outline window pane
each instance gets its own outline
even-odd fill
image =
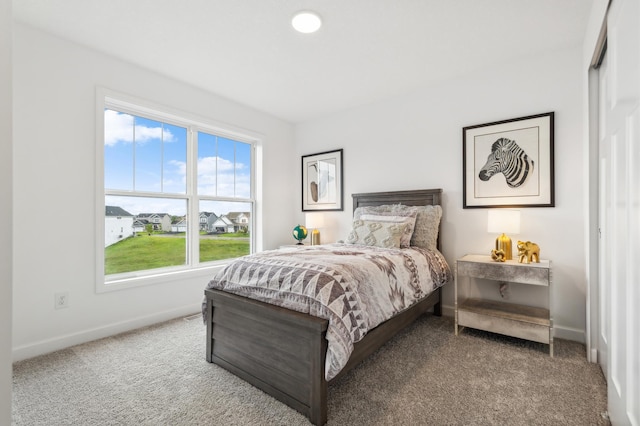
[[[109,189],[128,190],[133,190],[133,157],[134,123],[134,116],[107,109],[104,110],[104,176],[105,188]]]
[[[240,142],[206,133],[198,132],[198,194],[209,196],[251,198],[251,144]]]
[[[105,196],[105,275],[117,274],[143,270],[148,270],[172,266],[183,265],[187,264],[186,235],[181,225],[185,223],[184,219],[187,205],[186,200],[119,196]]]
[[[161,192],[162,154],[162,142],[163,130],[162,123],[136,116],[135,121],[134,138],[135,154],[135,190],[140,191]]]
[[[218,137],[217,178],[217,195],[225,197],[233,197],[235,192],[235,141],[226,138]]]
[[[198,190],[198,195],[216,196],[216,187],[217,181],[216,177],[217,171],[217,137],[213,135],[201,132],[198,132],[198,161],[197,168]]]
[[[231,258],[247,255],[250,251],[251,204],[239,202],[200,201],[199,211],[200,243],[199,241],[200,263],[205,262]]]
[[[186,193],[186,176],[187,128],[171,125],[141,117],[105,109],[105,189],[155,192]]]
[[[236,142],[236,146],[235,181],[236,179],[235,188],[235,196],[243,198],[251,198],[251,145],[247,143]]]
[[[164,124],[163,147],[163,192],[185,194],[186,190],[187,132],[187,128],[166,124]]]

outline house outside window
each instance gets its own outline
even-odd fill
[[[100,219],[107,231],[110,221],[109,211],[127,214],[127,231],[111,237],[99,232],[105,239],[104,251],[98,259],[105,289],[112,283],[123,284],[129,280],[214,266],[253,252],[254,236],[252,223],[248,220],[241,226],[233,220],[239,212],[244,212],[245,218],[254,217],[255,203],[253,196],[255,139],[156,109],[105,96],[102,116],[104,133],[101,138],[100,154],[97,162],[100,170],[99,181],[103,183],[102,212],[108,212]],[[228,215],[226,227],[215,225]]]

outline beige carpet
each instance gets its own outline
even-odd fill
[[[420,319],[329,389],[328,425],[608,425],[602,414],[606,409],[606,384],[599,367],[586,361],[584,345],[556,339],[556,356],[550,359],[547,346],[467,329],[458,337],[454,336],[452,319],[427,316]],[[305,417],[222,369],[205,361],[205,328],[199,318],[176,320],[20,362],[14,365],[13,425],[308,425]]]

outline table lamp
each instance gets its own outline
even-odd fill
[[[496,240],[495,249],[504,251],[506,260],[512,260],[512,245],[511,240],[506,234],[520,234],[520,210],[498,209],[493,209],[488,211],[488,232],[501,234]]]
[[[320,233],[318,228],[322,228],[324,225],[324,219],[323,214],[319,213],[307,213],[305,219],[307,229],[311,230],[311,245],[320,245]]]

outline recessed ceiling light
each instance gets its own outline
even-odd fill
[[[308,11],[299,12],[293,17],[291,22],[293,27],[298,31],[302,33],[312,33],[316,31],[321,27],[322,23],[321,19],[318,14]]]

